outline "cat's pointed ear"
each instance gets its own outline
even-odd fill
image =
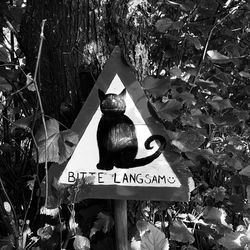
[[[125,87],[119,95],[120,96],[123,98],[127,97],[126,96],[126,90]]]
[[[98,95],[100,100],[102,101],[105,97],[105,93],[100,89],[98,89]]]

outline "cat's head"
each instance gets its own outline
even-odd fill
[[[109,93],[111,94],[106,94],[101,90],[99,88],[98,93],[100,101],[100,108],[103,114],[116,115],[124,114],[126,109],[126,105],[125,100],[126,92],[125,88],[120,94],[115,94]]]

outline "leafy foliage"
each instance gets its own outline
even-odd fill
[[[91,229],[89,238],[90,236],[90,238],[98,231],[103,231],[103,233],[107,233],[114,225],[114,222],[111,216],[105,214],[101,212],[97,214],[97,219],[94,223],[94,225]]]
[[[249,1],[201,0],[167,1],[132,0],[128,1],[89,1],[85,7],[91,15],[81,25],[87,24],[85,34],[90,34],[90,24],[96,39],[91,39],[87,36],[84,46],[78,48],[79,40],[75,41],[76,47],[67,49],[72,53],[79,50],[85,64],[94,67],[93,72],[100,72],[114,44],[119,44],[124,52],[124,60],[135,68],[137,76],[148,98],[153,117],[159,120],[166,129],[166,136],[171,143],[173,152],[172,162],[187,167],[192,171],[196,186],[189,203],[137,201],[130,201],[129,208],[131,224],[137,225],[136,232],[132,237],[131,248],[138,249],[153,249],[152,242],[156,242],[155,249],[207,249],[247,249],[249,244],[250,155],[249,144],[249,108],[250,94],[249,81],[250,77],[249,58]],[[82,226],[83,232],[76,230],[77,218],[82,211],[75,208],[74,200],[79,191],[87,192],[89,181],[81,180],[70,189],[58,185],[56,178],[51,180],[51,208],[41,209],[40,184],[44,175],[40,166],[48,162],[53,162],[52,166],[57,167],[66,162],[73,151],[78,139],[76,134],[69,130],[61,130],[60,122],[53,118],[46,119],[47,139],[40,121],[40,109],[37,113],[37,97],[33,77],[25,67],[25,60],[34,62],[34,58],[20,50],[24,46],[22,38],[25,22],[20,30],[22,14],[27,10],[26,15],[31,18],[32,1],[0,1],[0,139],[1,161],[0,178],[2,192],[0,196],[0,223],[1,247],[9,248],[13,245],[21,247],[36,245],[41,248],[58,246],[60,232],[66,232],[67,237],[64,243],[74,236],[74,248],[90,248],[87,238],[89,238],[91,247],[95,245],[95,240],[101,233],[107,238],[112,231],[112,215],[108,216],[99,206],[84,211],[86,217],[93,217],[87,228]],[[56,221],[55,225],[47,223],[32,231],[35,236],[30,233],[31,228],[35,228],[36,220],[29,222],[27,218],[36,213],[37,203],[40,215],[48,215]],[[46,30],[45,35],[47,42],[52,41],[53,46],[63,40],[67,41],[68,37],[61,37],[64,33],[57,33],[57,27],[64,27],[57,19],[52,31]],[[61,222],[58,215],[64,211],[61,207],[65,195],[68,196],[70,216],[64,216]],[[10,204],[10,211],[3,208],[6,201]],[[67,225],[69,220],[74,222],[75,227]],[[65,75],[61,72],[64,78],[70,74],[67,69]],[[20,244],[19,235],[23,236]],[[40,68],[47,67],[48,62]],[[52,59],[50,67],[54,67]],[[52,196],[56,197],[53,203]]]
[[[168,250],[169,248],[169,243],[163,232],[150,223],[143,220],[139,220],[136,224],[138,230],[136,235],[132,238],[131,243],[131,250],[141,250],[139,249],[146,250],[152,249],[159,250]]]
[[[46,124],[48,136],[47,140],[45,137],[44,128],[42,127],[38,129],[35,136],[36,142],[38,148],[39,156],[39,163],[42,163],[46,161],[50,162],[55,162],[61,164],[69,158],[73,152],[78,141],[78,135],[72,131],[68,130],[65,130],[61,132],[59,130],[59,124],[57,120],[53,119],[46,120]],[[34,156],[36,159],[36,149],[34,152]],[[46,146],[46,157],[45,154],[45,144]]]

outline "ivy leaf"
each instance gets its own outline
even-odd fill
[[[218,243],[226,248],[226,249],[233,250],[245,249],[244,247],[248,244],[250,243],[250,240],[248,240],[244,233],[240,232],[231,232],[225,235],[225,236],[218,240]]]
[[[43,126],[38,130],[35,136],[36,142],[38,147],[39,155],[39,163],[45,162],[45,142],[46,144],[46,153],[48,162],[56,162],[60,164],[67,160],[73,152],[78,141],[78,135],[72,131],[68,130],[61,132],[59,130],[59,125],[58,121],[54,119],[46,120],[47,135],[48,137],[46,142],[45,134]],[[33,151],[33,155],[36,159],[36,150]]]
[[[170,239],[173,240],[183,243],[187,243],[192,244],[195,240],[193,235],[188,229],[186,226],[181,220],[177,219],[178,220],[174,220],[172,225],[170,225]]]
[[[176,21],[175,23],[174,21],[170,27],[170,30],[178,30],[182,29],[183,25],[184,25],[183,21]]]
[[[197,50],[201,50],[203,47],[200,42],[199,38],[198,37],[193,35],[194,34],[190,35],[192,34],[187,34],[186,37],[195,47]]]
[[[178,100],[179,101],[181,101],[189,107],[195,104],[196,103],[196,99],[195,99],[194,95],[188,92],[184,91],[180,93],[177,91],[172,91],[172,97]]]
[[[169,18],[164,18],[159,20],[158,20],[155,25],[156,29],[160,32],[164,33],[168,31],[172,25],[173,23],[173,21]]]
[[[42,240],[46,240],[50,239],[52,235],[54,230],[54,226],[48,225],[50,224],[45,224],[44,227],[38,229],[37,231],[37,235],[41,237]]]
[[[218,69],[217,68],[214,74],[212,74],[212,76],[208,79],[213,80],[216,82],[218,82],[219,85],[221,81],[222,82],[225,84],[231,84],[232,80],[231,75],[224,72]]]
[[[67,130],[60,132],[60,136],[58,140],[59,152],[60,158],[59,156],[59,161],[58,163],[60,164],[66,161],[72,154],[78,142],[79,138],[77,134],[71,130]]]
[[[177,76],[175,77],[180,78],[182,74],[182,73],[181,69],[177,66],[175,66],[171,68],[169,72],[172,76]]]
[[[178,134],[178,138],[172,140],[172,144],[177,147],[180,151],[185,152],[193,151],[194,150],[198,148],[204,143],[205,137],[196,132],[197,131],[189,130],[191,131],[179,132]]]
[[[26,130],[30,130],[30,125],[34,118],[33,116],[29,116],[27,117],[23,117],[15,121],[14,125],[13,123],[13,128],[12,128],[13,130],[17,128],[22,128]]]
[[[1,76],[7,80],[12,81],[16,81],[21,71],[20,69],[15,69],[11,70],[3,67],[0,67],[0,76]]]
[[[185,125],[196,127],[201,128],[200,120],[199,116],[192,116],[189,114],[183,114],[181,117],[181,122],[183,126],[187,126]]]
[[[239,174],[242,175],[249,177],[250,177],[250,165],[248,165],[240,171]]]
[[[240,122],[240,121],[236,115],[231,112],[227,112],[221,115],[218,115],[213,118],[213,120],[216,125],[227,126],[234,126]]]
[[[101,212],[99,212],[97,216],[97,220],[94,222],[94,226],[91,228],[90,235],[89,237],[91,238],[92,236],[96,234],[97,231],[102,231],[103,233],[107,233],[114,225],[114,221],[112,217],[109,215],[105,214]]]
[[[240,121],[244,121],[244,122],[249,119],[250,115],[249,117],[248,111],[240,110],[238,110],[234,109],[234,113],[238,118]]]
[[[160,79],[149,76],[144,79],[142,83],[142,87],[146,90],[147,90],[154,96],[163,96],[170,88],[170,78],[168,77]]]
[[[89,250],[90,248],[90,243],[89,239],[85,237],[80,235],[76,235],[73,243],[73,246],[75,250]]]
[[[239,75],[242,77],[246,78],[250,78],[250,73],[244,71],[241,71],[240,73],[239,71]]]
[[[216,50],[208,50],[207,53],[209,56],[212,62],[219,64],[223,64],[231,62],[231,59],[228,57],[224,55],[223,55]]]
[[[153,225],[152,224],[145,221],[138,221],[136,224],[138,230],[140,234],[140,240],[135,240],[137,239],[133,238],[131,244],[131,249],[137,250],[153,250],[151,249],[158,250],[169,250],[169,242],[164,233]]]
[[[10,92],[12,89],[11,83],[10,85],[9,83],[4,77],[0,76],[0,91],[6,92]]]
[[[178,101],[175,99],[170,99],[165,103],[161,102],[153,103],[154,107],[155,106],[157,114],[163,119],[168,121],[171,122],[178,117],[180,113],[180,109],[182,108],[182,103]]]
[[[230,209],[236,213],[241,213],[244,209],[245,204],[244,201],[241,196],[240,196],[236,194],[229,196],[228,204],[230,207]]]
[[[34,81],[32,76],[31,73],[28,73],[26,76],[26,85],[29,91],[34,91],[32,92],[36,91],[36,89]]]
[[[186,66],[184,69],[186,73],[191,74],[189,75],[196,76],[197,74],[197,69],[193,66],[194,67]]]
[[[222,98],[218,96],[214,96],[212,100],[208,100],[208,102],[212,107],[214,109],[219,112],[224,110],[227,109],[232,108],[232,107],[231,103],[229,99],[222,99]]]
[[[0,46],[0,62],[5,63],[9,63],[10,61],[9,57],[8,52],[5,47],[4,48],[1,44]]]
[[[220,208],[212,207],[207,206],[204,211],[203,214],[204,221],[207,223],[210,223],[216,225],[216,229],[219,233],[223,235],[226,232],[230,232],[232,229],[232,225],[227,223],[226,220],[227,214],[224,209]]]
[[[211,197],[215,199],[215,202],[223,201],[226,195],[226,189],[222,186],[218,187],[214,187],[213,189],[209,189],[207,190],[205,195],[211,196]]]

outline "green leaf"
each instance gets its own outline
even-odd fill
[[[170,78],[168,77],[160,79],[149,76],[144,79],[142,83],[142,87],[146,90],[147,90],[154,96],[163,96],[170,88]]]
[[[60,157],[59,158],[59,164],[62,163],[68,159],[72,154],[77,144],[79,139],[78,134],[77,134],[71,130],[66,130],[61,132],[60,131],[60,136],[58,141]]]
[[[45,224],[45,226],[41,228],[40,227],[37,231],[37,235],[41,237],[42,240],[46,240],[50,239],[53,233],[54,228],[52,228],[54,227],[48,224]]]
[[[240,73],[239,71],[239,75],[242,77],[246,78],[250,78],[250,73],[248,72],[241,71]]]
[[[170,28],[172,30],[178,30],[182,29],[183,25],[184,25],[183,21],[175,21],[177,22],[173,22]]]
[[[232,78],[230,74],[225,73],[218,69],[216,69],[216,73],[209,79],[216,81],[215,82],[217,81],[222,82],[225,84],[231,84],[232,82]]]
[[[175,76],[179,78],[181,77],[182,73],[181,69],[177,66],[172,67],[169,71],[169,73],[173,76]]]
[[[213,118],[211,116],[207,115],[202,115],[201,117],[200,115],[200,120],[206,124],[214,125],[215,124]]]
[[[13,125],[13,129],[20,128],[21,128],[25,129],[30,130],[30,125],[34,118],[33,114],[32,116],[27,117],[23,117],[15,121],[15,123]]]
[[[179,149],[179,150],[183,152],[187,152],[192,151],[198,148],[204,143],[205,137],[196,132],[197,131],[189,130],[191,131],[180,132],[178,133],[178,137],[170,142],[175,146]]]
[[[158,102],[152,104],[155,106],[157,114],[159,115],[159,117],[163,119],[171,122],[175,119],[180,115],[180,110],[182,107],[182,103],[177,101],[178,100],[173,99],[169,99],[166,103]]]
[[[185,125],[196,127],[201,128],[201,125],[199,116],[193,116],[189,114],[186,113],[182,115],[181,118],[181,122],[183,126],[187,126]]]
[[[189,107],[194,105],[197,102],[193,94],[192,94],[188,92],[184,91],[180,93],[177,91],[172,91],[172,97],[178,100],[179,101],[181,101]]]
[[[140,240],[135,240],[137,239],[133,238],[131,244],[131,249],[136,250],[153,250],[151,249],[158,250],[169,250],[169,242],[164,233],[153,225],[152,224],[145,221],[139,221],[136,223],[140,236]]]
[[[200,42],[200,41],[198,37],[192,34],[187,34],[186,37],[195,47],[197,50],[201,50],[203,47]]]
[[[211,61],[218,64],[223,64],[231,62],[232,60],[228,57],[224,55],[223,55],[216,50],[208,50],[207,53],[209,56]]]
[[[85,237],[80,235],[76,235],[73,243],[73,246],[75,250],[90,250],[90,243],[89,239]]]
[[[158,20],[155,25],[156,29],[160,32],[164,33],[168,31],[172,25],[173,23],[173,21],[169,18],[164,18],[159,20]]]
[[[94,222],[94,226],[92,227],[90,231],[90,236],[88,237],[92,238],[92,236],[96,234],[97,231],[103,231],[101,232],[106,233],[110,231],[114,225],[114,221],[112,217],[110,215],[99,212],[97,216],[97,220]]]
[[[250,165],[248,165],[240,171],[239,174],[242,175],[249,177],[250,177]]]
[[[229,198],[228,204],[230,207],[230,209],[236,213],[241,213],[244,209],[245,204],[243,198],[240,196],[236,194],[235,195],[231,195]]]
[[[218,240],[218,243],[226,248],[226,249],[231,250],[237,250],[241,249],[244,250],[246,245],[250,243],[250,242],[247,238],[244,233],[240,232],[229,232],[231,233],[227,233],[225,236]]]
[[[5,63],[9,63],[10,61],[8,52],[6,48],[1,45],[0,46],[0,62]]]
[[[223,99],[220,97],[216,96],[212,98],[212,101],[211,99],[207,101],[212,107],[214,109],[218,112],[222,111],[226,109],[232,108],[232,107],[231,103],[229,99]]]
[[[56,162],[60,164],[66,161],[70,157],[74,150],[78,142],[78,135],[72,131],[68,130],[61,132],[59,130],[59,125],[58,121],[54,119],[46,120],[47,135],[48,137],[46,142],[45,133],[42,125],[35,135],[36,142],[38,147],[39,155],[39,163],[42,163],[46,161],[45,154],[45,143],[46,145],[46,154],[48,162]],[[36,150],[33,151],[33,155],[36,159]]]
[[[4,78],[0,76],[0,91],[6,92],[10,92],[12,89],[11,83],[10,85],[7,80]]]
[[[231,112],[227,112],[221,115],[218,115],[213,117],[213,120],[216,125],[227,126],[234,126],[240,122],[240,121],[236,115],[235,115]]]
[[[233,109],[235,110],[233,111],[236,116],[237,116],[240,121],[244,121],[244,122],[249,119],[250,116],[249,115],[248,111],[240,110]]]
[[[192,244],[195,240],[193,234],[191,233],[190,232],[186,226],[181,220],[178,219],[173,221],[172,225],[170,225],[170,239],[173,240],[183,243],[187,243]]]
[[[205,194],[205,195],[210,196],[215,199],[215,202],[223,201],[226,195],[226,189],[222,186],[218,187],[214,187],[213,189],[208,189]]]
[[[16,81],[18,77],[18,76],[21,71],[20,69],[14,70],[10,70],[3,67],[0,67],[0,76],[4,78],[9,81]]]
[[[186,66],[184,69],[185,72],[193,76],[196,76],[197,74],[197,68],[193,67]]]
[[[217,232],[223,235],[224,233],[231,232],[232,230],[232,225],[227,223],[226,220],[227,214],[225,210],[221,208],[212,207],[210,206],[206,206],[203,212],[203,217],[205,222],[211,224],[212,227],[213,225]]]

